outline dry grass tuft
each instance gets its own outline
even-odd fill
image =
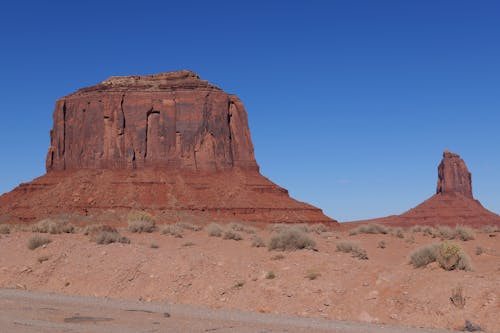
[[[336,248],[337,251],[347,253],[351,253],[353,257],[355,257],[363,260],[367,260],[368,258],[367,253],[365,249],[363,249],[356,244],[352,242],[344,241],[345,242],[341,242],[337,243]]]
[[[50,243],[52,241],[48,238],[43,236],[37,235],[35,235],[28,240],[28,244],[27,245],[30,250],[33,250],[37,248]]]
[[[156,230],[155,221],[152,215],[146,212],[142,211],[134,211],[129,213],[127,217],[128,225],[128,231],[135,233],[140,233],[145,232],[150,233]]]
[[[198,225],[193,224],[188,222],[180,222],[175,224],[179,226],[179,227],[185,230],[196,231],[194,232],[202,230],[202,227]]]
[[[475,240],[475,233],[473,229],[469,227],[463,226],[457,226],[455,229],[455,238],[457,238],[463,241]]]
[[[163,225],[161,229],[161,233],[165,235],[170,235],[177,238],[183,238],[183,228],[182,228],[177,224],[165,224],[167,225]]]
[[[377,247],[383,249],[387,248],[386,247],[386,242],[384,240],[380,240],[382,241],[379,241]]]
[[[316,280],[320,275],[321,277],[321,274],[315,271],[310,271],[305,275],[305,279],[306,278],[310,280]]]
[[[250,241],[251,239],[251,246],[254,247],[265,247],[265,243],[263,239],[260,236],[256,235],[252,235]]]
[[[266,274],[265,278],[268,279],[274,279],[276,276],[274,272],[272,271],[268,271]]]
[[[390,233],[388,228],[384,226],[379,224],[370,223],[368,224],[361,225],[354,229],[350,230],[349,234],[351,235],[364,234],[386,234]]]
[[[475,250],[476,255],[480,255],[484,253],[485,253],[485,252],[484,248],[480,246],[476,246],[476,252]]]
[[[402,228],[398,227],[397,228],[393,228],[390,230],[391,234],[399,238],[404,238],[405,236],[404,237],[404,232]]]
[[[323,234],[324,233],[329,231],[329,228],[325,225],[321,223],[316,223],[318,224],[314,224],[309,227],[309,232],[315,233],[319,235]]]
[[[128,244],[130,243],[130,239],[121,235],[121,234],[116,231],[99,231],[95,236],[95,241],[97,244],[101,244],[105,245],[113,243],[119,243]]]
[[[40,221],[36,224],[32,226],[32,232],[45,233],[56,234],[69,233],[73,233],[75,229],[73,225],[66,221],[57,221],[50,219],[45,219]]]
[[[83,234],[85,235],[94,236],[100,232],[103,231],[113,232],[117,232],[117,229],[113,227],[107,225],[99,224],[93,224],[86,226],[83,230]]]
[[[243,239],[241,235],[238,233],[232,230],[227,230],[224,232],[223,239],[228,240],[234,240],[238,241]]]
[[[159,245],[157,243],[153,242],[150,243],[150,248],[154,249],[158,249],[159,247]]]
[[[250,234],[254,234],[256,233],[256,229],[254,227],[245,225],[241,223],[233,222],[227,226],[228,228],[229,229],[234,231],[247,233]]]
[[[269,259],[274,260],[281,260],[285,259],[285,256],[282,254],[277,254],[273,256]]]
[[[210,237],[222,237],[223,232],[223,228],[218,224],[214,223],[210,223],[205,229],[206,229]]]
[[[39,257],[38,256],[37,260],[40,264],[44,262],[49,260],[51,258],[47,255],[43,255]]]
[[[461,309],[463,309],[465,307],[466,299],[464,295],[463,294],[463,288],[460,286],[459,286],[452,289],[450,300],[452,303],[452,304]]]
[[[6,224],[0,224],[0,234],[10,234],[10,226]]]
[[[269,242],[268,247],[269,250],[287,250],[310,249],[314,249],[316,242],[304,231],[300,227],[290,226],[288,228],[284,228],[275,235],[272,236]]]

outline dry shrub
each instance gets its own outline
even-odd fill
[[[157,243],[153,242],[150,243],[150,248],[155,249],[159,248],[159,245]]]
[[[10,234],[10,226],[6,224],[0,224],[0,234]]]
[[[184,243],[183,242],[182,246],[187,247],[193,246],[196,244],[194,243],[189,241]]]
[[[370,223],[368,224],[361,225],[354,229],[350,230],[349,234],[351,235],[364,234],[386,234],[390,233],[388,228],[384,226],[379,224]]]
[[[475,233],[473,229],[469,227],[463,226],[457,226],[455,229],[455,238],[457,238],[463,241],[475,240]]]
[[[30,250],[33,250],[37,248],[50,243],[52,241],[48,238],[43,236],[37,235],[35,235],[28,240],[28,245],[27,245]]]
[[[250,234],[254,234],[256,233],[256,229],[254,227],[248,226],[245,225],[240,223],[233,222],[228,225],[228,228],[234,231],[247,233]]]
[[[480,246],[476,246],[476,252],[475,250],[476,255],[480,255],[484,253],[485,253],[485,252],[484,248]]]
[[[461,309],[463,309],[465,306],[466,300],[464,295],[463,294],[463,288],[460,286],[459,286],[452,289],[450,300],[452,303],[452,304]]]
[[[66,221],[58,221],[50,219],[45,219],[40,221],[36,224],[32,226],[32,232],[45,233],[56,234],[69,233],[73,233],[75,229],[73,225]]]
[[[309,227],[309,232],[315,233],[317,234],[321,234],[326,232],[329,230],[327,226],[321,223],[316,223],[318,224],[314,224]]]
[[[282,254],[277,254],[273,256],[269,259],[274,260],[281,260],[285,259],[285,256]]]
[[[142,211],[134,211],[129,213],[127,217],[128,225],[128,229],[130,232],[137,233],[147,232],[148,233],[155,231],[155,221],[152,215],[146,212]]]
[[[266,274],[265,278],[268,279],[274,279],[276,276],[274,272],[272,271],[268,271]]]
[[[486,225],[488,226],[484,226],[481,230],[481,232],[486,233],[491,233],[500,232],[500,226],[490,225]]]
[[[368,258],[367,253],[365,249],[363,249],[356,244],[352,242],[350,242],[344,241],[346,242],[341,242],[337,243],[336,247],[336,251],[347,253],[351,253],[353,257],[355,257],[363,260],[367,260]]]
[[[37,260],[40,264],[44,262],[49,260],[51,258],[47,255],[45,255],[38,257]]]
[[[302,228],[294,226],[290,226],[283,229],[276,234],[272,236],[269,242],[268,247],[269,250],[287,250],[310,249],[314,249],[316,243]]]
[[[455,233],[453,229],[447,226],[437,226],[438,236],[445,240],[450,240],[455,238]]]
[[[399,228],[392,228],[391,230],[391,234],[399,238],[404,238],[404,232],[402,228],[398,227]]]
[[[113,243],[121,243],[128,244],[130,243],[130,239],[121,235],[121,234],[116,231],[101,231],[95,235],[95,240],[97,244],[103,244],[105,245]]]
[[[251,239],[251,246],[254,247],[265,247],[265,243],[261,237],[257,235],[252,235]]]
[[[270,225],[269,224],[268,229],[269,231],[275,233],[279,233],[292,227],[296,229],[298,229],[306,233],[310,232],[309,226],[307,224],[301,223],[292,224],[284,223],[274,223]]]
[[[177,238],[183,238],[183,228],[181,227],[177,224],[168,224],[161,227],[161,233],[165,235],[170,235]]]
[[[415,225],[409,228],[410,233],[411,232],[414,233],[422,232],[424,228],[420,225]]]
[[[227,230],[224,232],[223,239],[228,240],[230,240],[229,239],[238,241],[243,239],[242,236],[238,233],[232,230]]]
[[[413,266],[417,268],[425,266],[431,262],[435,262],[437,258],[437,249],[439,248],[439,244],[431,244],[422,247],[414,251],[410,256],[410,262]]]
[[[439,244],[433,244],[422,247],[413,252],[410,257],[410,263],[415,267],[422,267],[432,262],[438,261],[439,265],[446,270],[465,270],[467,271],[472,270],[470,259],[458,244],[449,241],[445,241]]]
[[[411,244],[415,243],[415,238],[412,236],[411,236],[405,239],[405,241],[406,243]]]
[[[438,233],[438,231],[434,228],[429,226],[422,229],[424,236],[431,236],[433,238],[437,237]]]
[[[321,274],[315,271],[311,271],[307,272],[307,273],[305,277],[306,278],[310,280],[316,280],[320,275],[321,277]]]
[[[207,232],[208,232],[209,236],[214,237],[221,237],[223,233],[223,228],[218,224],[214,223],[210,223],[206,228]]]
[[[117,232],[117,229],[113,227],[107,225],[99,224],[93,224],[85,227],[83,230],[84,235],[94,236],[101,232],[105,231],[108,232]]]
[[[175,224],[179,226],[179,227],[186,230],[195,231],[199,231],[202,229],[201,226],[197,225],[187,222],[180,222]]]
[[[386,242],[384,240],[380,240],[382,241],[379,241],[377,247],[383,249],[387,248],[386,247]]]

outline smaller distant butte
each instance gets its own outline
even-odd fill
[[[355,221],[358,223],[379,223],[403,226],[418,225],[469,225],[474,226],[493,225],[500,224],[500,216],[484,208],[480,202],[473,197],[472,186],[472,177],[464,161],[459,155],[449,151],[444,151],[442,160],[438,167],[438,178],[436,194],[414,208],[400,215],[361,221]]]

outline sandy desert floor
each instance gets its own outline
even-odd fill
[[[149,302],[166,302],[172,304],[186,304],[276,314],[433,328],[463,329],[466,318],[488,332],[500,332],[500,233],[483,233],[478,231],[474,240],[456,241],[471,257],[473,271],[446,271],[434,263],[422,268],[415,268],[409,264],[409,255],[415,249],[439,240],[405,230],[404,239],[388,234],[367,234],[349,235],[348,230],[309,233],[317,241],[316,250],[270,251],[265,247],[251,247],[250,234],[241,233],[244,239],[239,241],[210,237],[206,230],[194,231],[185,230],[182,239],[158,233],[131,233],[124,229],[119,231],[131,240],[130,244],[115,243],[107,245],[98,245],[82,233],[47,235],[53,242],[33,250],[28,249],[27,242],[35,233],[12,228],[11,233],[0,235],[0,287],[83,295]],[[368,260],[360,260],[347,253],[336,252],[336,244],[341,241],[352,241],[367,250]],[[465,306],[461,308],[450,301],[452,290],[461,286],[465,300]],[[272,234],[265,228],[258,228],[256,233],[267,242]],[[385,241],[386,248],[378,248],[379,241]],[[477,246],[482,248],[483,254],[476,255]]]

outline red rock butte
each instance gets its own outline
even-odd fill
[[[479,201],[474,199],[472,189],[472,179],[471,174],[462,158],[457,154],[448,151],[444,151],[442,160],[438,167],[438,178],[436,194],[429,198],[419,205],[400,215],[364,221],[362,222],[385,223],[394,224],[404,226],[422,224],[441,225],[469,225],[476,226],[500,224],[500,216],[484,208]]]
[[[167,221],[197,218],[212,220],[234,220],[264,222],[276,222],[337,223],[317,208],[290,198],[287,191],[261,175],[255,157],[245,109],[238,97],[224,92],[189,70],[144,76],[112,77],[94,86],[84,88],[56,101],[46,163],[47,174],[32,181],[21,185],[0,197],[0,216],[7,220],[32,221],[49,216],[66,214],[113,219],[124,216],[131,209],[148,211]]]

